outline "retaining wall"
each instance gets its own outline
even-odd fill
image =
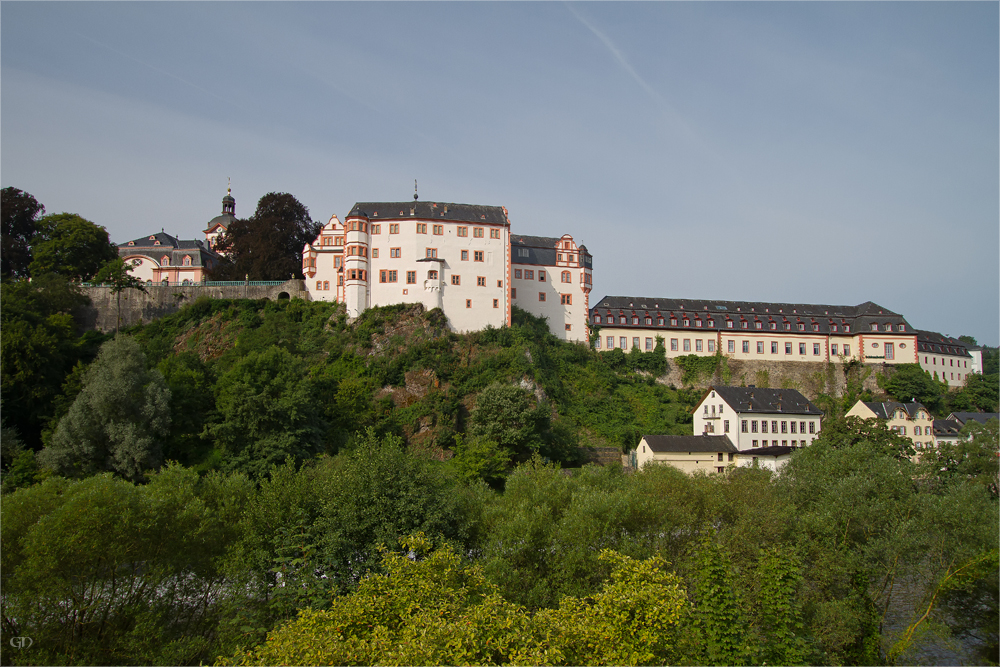
[[[149,322],[176,312],[183,306],[203,295],[223,299],[247,299],[310,298],[303,280],[290,280],[278,285],[259,285],[247,284],[218,286],[188,285],[146,285],[147,293],[127,289],[121,293],[121,327]],[[83,307],[78,315],[84,330],[115,331],[118,315],[118,300],[109,287],[101,286],[83,286],[81,291],[91,299],[91,305]]]

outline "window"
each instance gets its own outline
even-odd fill
[[[502,288],[503,287],[503,283],[502,280],[497,280],[497,286],[498,288]]]
[[[742,320],[744,321],[741,321],[741,326],[743,329],[747,329],[748,327],[749,326],[747,321],[746,320]]]
[[[595,339],[595,349],[601,349],[601,339],[598,335]]]
[[[571,324],[565,324],[565,329],[566,331],[570,331],[572,326]]]
[[[542,302],[546,301],[546,296],[544,292],[539,292],[538,295],[538,302]]]
[[[338,277],[338,283],[336,283],[340,286],[343,286],[344,282],[344,277],[345,276],[341,275],[339,276]]]
[[[797,424],[795,421],[791,421],[790,424],[790,430],[791,434],[796,434],[797,430]]]
[[[484,251],[474,251],[474,261],[481,262],[485,261],[484,260]]]
[[[735,353],[735,341],[733,340],[728,340],[727,343],[727,352],[730,353]]]
[[[708,343],[708,352],[710,353],[714,353],[715,351],[715,341],[713,340],[709,340]]]
[[[894,343],[885,343],[884,346],[885,360],[894,360]]]
[[[374,234],[380,234],[380,224],[375,224],[371,225],[371,233]]]
[[[758,320],[758,321],[755,322],[755,328],[758,329],[762,329],[762,322]]]
[[[170,266],[171,264],[171,260],[169,256],[165,255],[163,257],[162,255],[160,262],[161,266]]]
[[[678,339],[676,338],[671,338],[670,341],[670,347],[671,351],[677,351],[678,349]]]
[[[323,284],[323,288],[324,290],[328,290],[330,289],[330,285],[329,281],[324,281]]]
[[[432,225],[432,233],[435,235],[443,235],[443,225],[439,225],[435,224],[436,225]]]
[[[664,326],[664,320],[661,316],[659,319],[658,317],[657,324],[659,326]]]
[[[683,351],[687,352],[691,351],[691,343],[690,339],[684,339],[683,342]]]
[[[627,338],[623,336],[622,335],[619,339],[620,349],[627,349]]]
[[[646,337],[645,340],[645,350],[650,351],[653,349],[653,339],[650,337]]]
[[[797,328],[799,331],[803,331],[805,330],[805,326],[804,323],[800,322],[797,324]]]
[[[437,258],[437,249],[435,248],[426,248],[425,251],[425,257],[428,258]]]
[[[390,258],[400,258],[401,256],[401,248],[396,247],[398,248],[390,248]]]
[[[757,344],[757,353],[759,354],[763,354],[764,352],[764,342],[762,341],[758,341]]]
[[[698,327],[702,327],[702,322],[700,319],[696,319],[695,322],[695,326]]]
[[[529,255],[529,250],[526,248],[518,248],[518,256],[521,257],[528,257]]]
[[[921,426],[917,425],[919,426],[914,426],[914,435],[922,435],[922,431]]]
[[[189,255],[185,255],[182,260],[182,265],[185,266],[191,266],[191,258]]]
[[[686,318],[683,321],[683,326],[688,327],[690,326],[690,320]]]
[[[720,452],[719,454],[718,452],[717,460],[719,461],[723,461],[724,459],[724,454]],[[721,469],[717,469],[720,471],[721,473]]]
[[[571,273],[568,271],[563,271],[561,274],[561,282],[566,283],[570,283],[571,281]]]
[[[729,420],[724,420],[724,433],[728,433],[729,431]]]
[[[751,429],[753,433],[757,433],[758,431],[758,421],[755,420],[751,422]]]
[[[594,317],[594,322],[595,324],[599,324],[602,322],[602,318],[599,314],[595,314]]]
[[[670,322],[671,326],[675,326],[677,325],[677,321],[676,318],[671,317]]]
[[[456,274],[452,274],[451,279],[451,284],[457,286],[461,284],[461,280],[460,275]]]
[[[415,284],[416,280],[416,271],[406,271],[406,284]]]
[[[805,435],[806,431],[806,423],[807,422],[804,421],[800,422],[800,433]]]
[[[766,420],[762,420],[761,423],[761,432],[763,433],[767,433],[768,431],[768,423]]]
[[[897,328],[899,332],[904,332],[905,330],[905,325],[903,324],[899,324]]]
[[[524,279],[529,280],[533,280],[534,278],[534,271],[532,270],[524,270]]]
[[[493,239],[500,239],[500,230],[498,229],[490,229],[490,238]]]
[[[322,281],[316,281],[316,290],[322,290]]]
[[[438,271],[436,270],[429,270],[427,274],[428,279],[431,280],[437,280],[438,278]]]
[[[844,331],[844,332],[849,333],[850,331],[850,325],[846,324],[845,323],[843,327]]]
[[[838,344],[831,344],[831,354],[835,356],[839,355],[838,354]]]
[[[614,347],[614,337],[612,336],[607,336],[607,348],[609,349],[613,349]]]
[[[640,345],[640,338],[638,337],[633,337],[632,340],[632,347],[638,349]]]
[[[727,320],[726,324],[727,328],[733,328],[733,321],[729,320]]]
[[[477,286],[480,286],[485,287],[486,285],[486,278],[482,276],[478,276],[477,279]]]
[[[748,420],[741,420],[741,432],[746,433],[748,432]]]
[[[424,234],[428,233],[426,228],[428,226],[424,223],[417,223],[416,226],[416,233],[420,234]]]
[[[519,279],[523,278],[522,277],[522,273],[521,269],[515,269],[514,272],[514,278]]]
[[[343,258],[338,256],[334,258],[334,268],[338,269],[342,267]]]
[[[742,342],[742,352],[745,353],[749,353],[750,348],[750,344],[749,341],[745,340],[743,341]]]
[[[804,343],[799,343],[799,354],[801,355],[805,355],[806,353],[806,344]]]
[[[778,344],[776,341],[772,341],[771,344],[771,353],[773,354],[777,354],[778,352]]]
[[[781,425],[781,433],[786,435],[788,431],[787,426],[787,422],[782,420]]]
[[[769,324],[769,328],[772,330],[776,330],[777,328],[777,323],[773,321],[772,320]]]
[[[471,308],[472,306],[472,301],[471,299],[467,299],[466,302],[466,306],[467,308]]]
[[[540,270],[538,272],[538,279],[541,283],[545,281],[545,272]]]
[[[704,351],[703,350],[703,343],[702,339],[696,339],[695,342],[695,351],[700,352]]]
[[[473,230],[473,234],[474,238],[483,238],[484,236],[484,228],[478,227],[474,227]]]
[[[838,330],[838,325],[834,324],[833,323],[830,327],[831,332],[832,332],[836,333]]]
[[[844,344],[843,347],[843,352],[844,356],[850,356],[850,347],[848,344]]]
[[[335,236],[334,239],[334,245],[337,246],[343,246],[344,244],[344,236]]]
[[[457,236],[460,237],[467,237],[468,235],[468,227],[463,226],[459,226],[457,229]]]
[[[499,299],[493,299],[493,307],[495,308],[499,308]]]
[[[511,296],[512,298],[516,298],[517,296],[516,292],[516,288],[511,288]]]
[[[379,256],[379,250],[378,248],[374,248],[371,250],[371,254],[372,258],[378,258]]]
[[[819,325],[814,323],[812,326],[812,330],[815,332],[818,332],[819,330]]]
[[[572,305],[572,294],[561,294],[561,305]]]
[[[777,433],[778,431],[778,421],[776,420],[772,420],[771,423],[771,432],[773,433]],[[773,444],[777,444],[776,442]]]
[[[878,324],[876,323],[871,323],[870,327],[871,331],[878,331]]]
[[[820,354],[820,344],[818,343],[814,343],[813,346],[813,352],[814,356],[819,356]]]

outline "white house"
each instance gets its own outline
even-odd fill
[[[934,443],[933,419],[927,409],[920,403],[913,401],[908,403],[888,402],[865,402],[859,400],[844,416],[857,416],[862,419],[882,419],[890,429],[910,439],[915,449],[923,449],[932,447]]]
[[[644,435],[636,448],[629,453],[629,460],[632,467],[639,469],[648,464],[668,464],[678,468],[689,475],[699,471],[708,473],[723,472],[730,465],[736,465],[737,451],[730,439],[724,436],[698,435]]]
[[[919,330],[917,334],[919,361],[920,367],[932,375],[935,380],[943,380],[951,387],[961,387],[970,373],[977,372],[976,364],[965,343],[958,339],[945,336],[936,332]],[[979,357],[981,369],[981,351]]]
[[[740,452],[767,447],[803,447],[809,445],[818,435],[821,429],[822,412],[799,392],[793,389],[771,389],[751,387],[710,387],[696,407],[693,416],[693,432],[711,435],[727,435]]]
[[[343,223],[333,215],[314,241],[303,248],[303,270],[311,299],[344,302],[352,318],[370,307],[404,303],[422,303],[426,309],[441,308],[454,331],[465,332],[511,324],[513,304],[534,315],[546,317],[553,335],[566,340],[587,341],[588,296],[592,285],[592,259],[585,246],[577,245],[569,234],[559,238],[512,236],[505,207],[418,201],[407,202],[362,202],[355,204]]]

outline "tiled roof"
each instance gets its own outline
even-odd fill
[[[874,412],[877,417],[881,419],[891,419],[896,410],[902,409],[907,413],[908,417],[912,419],[920,409],[926,410],[925,406],[918,402],[912,401],[908,403],[892,402],[863,402],[867,407]]]
[[[963,426],[970,421],[975,421],[984,424],[991,419],[1000,419],[1000,414],[996,413],[966,412],[954,412],[949,415],[947,419],[953,419]]]
[[[777,413],[821,416],[823,413],[796,389],[777,389],[750,387],[731,387],[727,386],[717,387],[712,386],[706,393],[714,391],[737,413]]]
[[[923,352],[953,355],[954,356],[971,357],[965,343],[958,339],[945,336],[939,333],[930,331],[917,330],[918,351]]]
[[[127,243],[118,245],[119,257],[142,255],[159,263],[164,254],[169,254],[171,258],[171,265],[178,267],[183,266],[183,256],[191,256],[191,266],[207,266],[219,259],[219,255],[202,240],[180,240],[168,234],[161,232],[134,240],[131,246]]]
[[[681,452],[730,452],[734,453],[738,451],[727,436],[693,435],[644,435],[642,438],[654,453]]]
[[[366,215],[371,222],[376,222],[380,219],[406,219],[439,220],[471,223],[510,225],[504,207],[422,201],[405,201],[403,202],[359,202],[355,204],[348,216]]]
[[[770,447],[753,448],[745,450],[741,450],[739,453],[743,456],[749,455],[758,456],[771,456],[776,457],[789,454],[799,448],[788,446],[768,446]]]
[[[654,297],[606,296],[591,307],[591,315],[626,317],[626,323],[615,322],[615,326],[644,328],[650,326],[659,328],[658,319],[662,317],[664,321],[663,329],[733,330],[789,332],[803,332],[839,335],[870,332],[872,323],[879,325],[879,334],[885,332],[886,325],[891,325],[892,331],[888,333],[912,336],[915,331],[901,315],[871,302],[866,302],[856,306],[735,301]],[[645,325],[644,320],[647,316],[652,319],[653,325]],[[631,317],[639,317],[639,324],[633,326]],[[683,327],[683,319],[689,320],[689,326]],[[678,321],[676,325],[669,324],[672,318]],[[734,322],[732,327],[727,326],[727,321]],[[836,324],[837,332],[831,329]]]
[[[512,264],[556,266],[558,246],[562,238],[532,236],[516,234],[511,234]],[[592,258],[585,246],[578,246],[577,250],[567,251],[579,255],[581,262],[585,267],[592,267]]]
[[[956,420],[933,420],[933,434],[937,437],[959,437],[962,426]]]

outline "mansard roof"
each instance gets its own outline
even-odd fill
[[[796,389],[778,389],[749,387],[712,386],[705,392],[705,398],[714,390],[736,413],[758,413],[821,416],[822,412]]]
[[[118,245],[119,257],[136,256],[144,256],[159,262],[165,253],[170,255],[172,264],[179,265],[185,255],[191,256],[191,266],[205,266],[218,259],[219,255],[202,240],[180,240],[168,234],[161,232]]]
[[[557,254],[562,238],[533,236],[518,234],[511,234],[512,263],[517,264],[556,266],[557,261]],[[581,257],[581,263],[588,268],[592,265],[592,258],[585,246],[581,245],[575,250]]]
[[[460,222],[487,224],[510,225],[505,207],[423,201],[405,201],[403,202],[357,202],[351,210],[347,217],[363,215],[373,222],[383,219],[395,220],[408,219]]]
[[[737,453],[738,451],[726,435],[715,436],[711,435],[644,435],[642,438],[654,453],[685,452],[728,452]]]
[[[842,325],[849,325],[851,334],[869,332],[872,324],[879,324],[879,334],[883,332],[885,323],[894,326],[889,334],[902,333],[912,335],[913,330],[903,316],[870,301],[856,306],[715,300],[635,296],[605,296],[591,310],[593,314],[605,315],[609,310],[613,315],[626,315],[630,322],[618,326],[630,326],[631,317],[664,317],[666,328],[679,328],[668,324],[670,317],[701,321],[701,328],[710,330],[727,329],[726,321],[734,321],[734,329],[742,328],[737,322],[762,322],[764,331],[772,321],[778,324],[780,329],[786,323],[807,325],[806,332],[832,333],[831,325],[838,325],[837,335],[843,332]],[[901,324],[904,328],[903,333],[897,330]],[[751,323],[750,330],[756,329]]]
[[[962,428],[961,424],[954,420],[942,419],[937,419],[933,421],[933,435],[937,437],[955,437],[959,436]]]
[[[891,419],[896,411],[901,409],[905,411],[910,419],[914,418],[919,410],[923,410],[929,414],[925,406],[918,402],[912,401],[908,403],[892,402],[869,402],[865,401],[864,403],[879,419]]]
[[[971,357],[966,344],[959,339],[948,337],[936,332],[921,330],[917,330],[917,337],[918,351],[922,352],[946,354],[965,357]]]

